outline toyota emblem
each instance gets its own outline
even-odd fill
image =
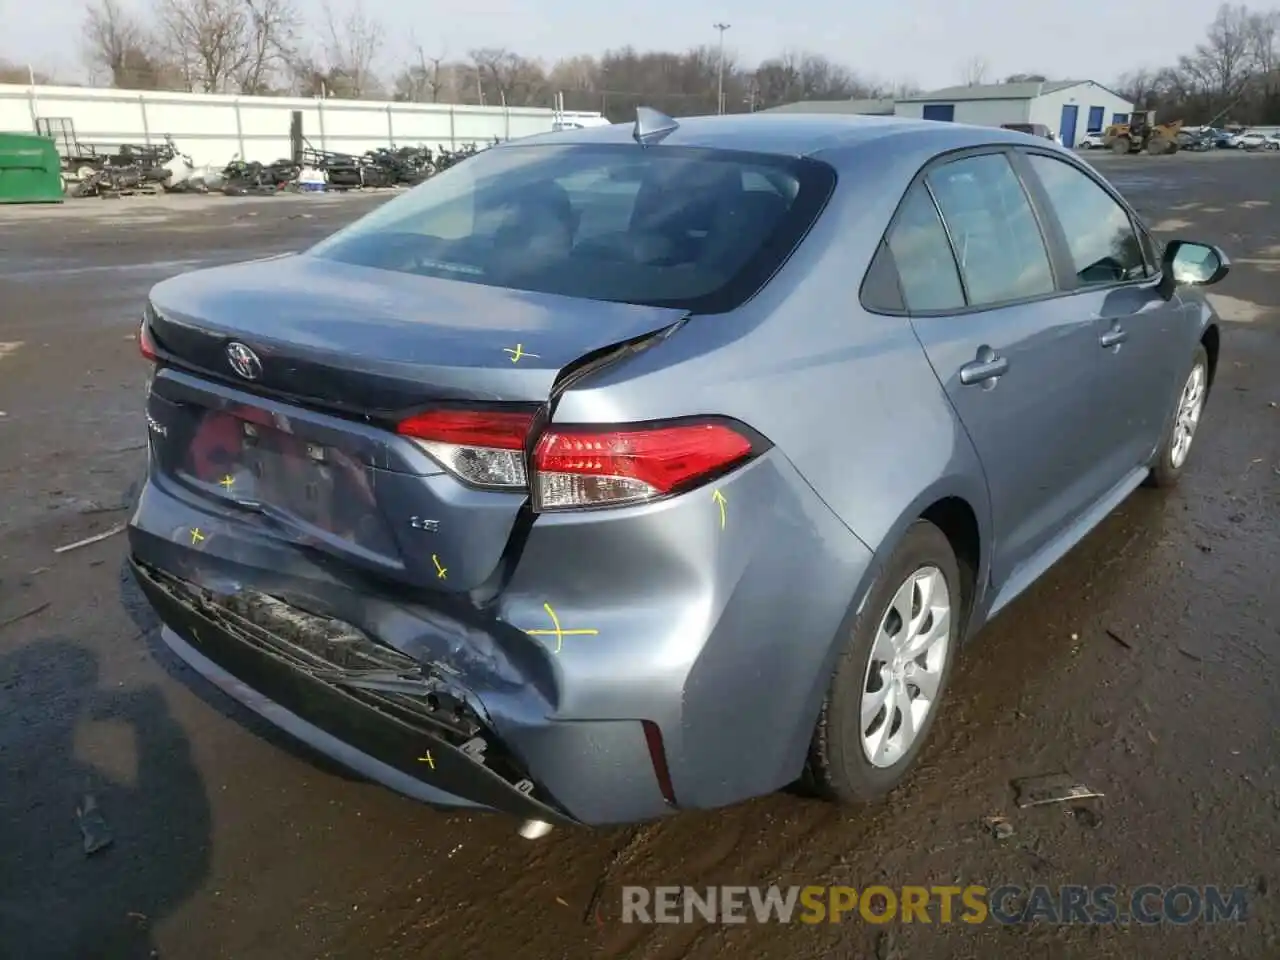
[[[233,370],[241,377],[248,380],[256,380],[262,375],[262,366],[261,361],[254,351],[244,344],[237,342],[231,342],[226,349],[228,360]]]

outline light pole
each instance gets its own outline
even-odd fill
[[[712,26],[719,32],[718,80],[718,87],[717,114],[724,114],[724,94],[723,90],[724,68],[724,33],[732,25],[725,23],[717,23]]]

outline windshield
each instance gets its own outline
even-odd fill
[[[761,154],[663,146],[566,144],[493,148],[471,157],[359,220],[311,249],[312,255],[341,262],[481,284],[592,299],[678,307],[702,313],[729,310],[754,294],[786,259],[820,213],[835,183],[834,170],[821,162]]]

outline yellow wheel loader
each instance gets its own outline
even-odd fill
[[[1173,154],[1180,148],[1176,137],[1184,125],[1182,120],[1156,124],[1154,111],[1135,111],[1130,115],[1129,122],[1121,124],[1113,124],[1104,130],[1104,146],[1116,154],[1130,154],[1145,151],[1152,155]]]

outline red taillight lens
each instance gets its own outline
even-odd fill
[[[556,510],[643,502],[700,484],[748,458],[754,450],[752,440],[721,422],[700,422],[668,426],[615,428],[551,427],[540,438],[533,455],[536,474],[535,505],[540,510]]]
[[[668,804],[675,805],[676,801],[672,780],[665,752],[663,739],[660,728],[653,721],[644,720],[642,724],[652,765],[661,793]]]
[[[500,489],[525,488],[527,484],[524,456],[524,446],[533,421],[533,414],[526,412],[463,410],[437,410],[414,415],[397,425],[397,432],[414,440],[443,466],[465,481],[476,486]]]
[[[148,324],[144,318],[140,326],[138,334],[138,344],[141,355],[149,361],[156,362],[157,358],[156,346]]]

